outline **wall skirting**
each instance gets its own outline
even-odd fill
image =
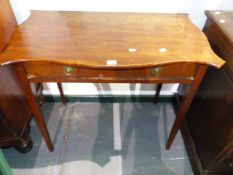
[[[65,96],[66,102],[118,102],[122,103],[127,102],[154,102],[154,96],[152,95],[132,95],[128,96],[122,95],[98,95],[86,96],[68,95],[69,96]],[[45,95],[45,102],[61,102],[60,97],[61,96],[55,95]],[[160,97],[158,100],[158,102],[171,102],[173,98],[173,95],[160,95]]]

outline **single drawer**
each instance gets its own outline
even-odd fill
[[[54,78],[69,79],[71,80],[73,78],[85,81],[86,80],[98,79],[99,80],[139,80],[137,81],[144,80],[155,80],[162,79],[167,80],[188,79],[192,79],[195,73],[196,69],[196,64],[188,63],[171,64],[167,65],[160,66],[147,68],[135,68],[131,69],[127,68],[121,69],[98,69],[70,66],[65,65],[61,64],[52,63],[36,62],[31,63],[25,63],[24,66],[28,76],[28,79],[39,79],[45,81]]]

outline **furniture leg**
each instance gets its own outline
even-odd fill
[[[39,101],[40,106],[42,106],[45,101],[45,98],[43,94],[42,95],[43,91],[43,84],[42,83],[38,83],[36,88],[36,92],[38,92],[38,95],[37,95],[39,98],[38,97]]]
[[[62,103],[65,104],[66,103],[64,94],[63,90],[62,85],[61,83],[57,83],[58,88],[59,90]]]
[[[160,93],[162,86],[162,84],[157,84],[155,97],[154,98],[154,103],[157,103],[159,98]]]
[[[194,96],[204,76],[207,69],[207,66],[203,65],[199,65],[201,66],[198,66],[198,69],[196,73],[195,77],[187,94],[184,98],[181,104],[177,113],[176,118],[170,133],[168,140],[166,144],[166,150],[169,150],[178,131],[183,123],[185,119],[185,115],[187,111],[188,110]]]
[[[42,135],[47,145],[49,150],[53,152],[54,148],[48,131],[45,120],[44,119],[40,108],[35,98],[31,89],[29,80],[27,78],[24,68],[21,64],[17,64],[16,67],[17,74],[22,85],[25,95],[27,99],[32,112],[34,115],[34,117]]]

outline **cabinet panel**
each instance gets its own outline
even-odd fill
[[[21,144],[21,142],[27,140],[29,133],[29,121],[30,123],[29,107],[23,91],[15,71],[14,66],[4,66],[0,68],[0,125],[0,146],[17,146]]]
[[[6,123],[5,117],[2,111],[1,110],[0,108],[0,129],[1,127],[0,132],[1,130],[0,135],[1,140],[9,139],[10,138],[14,135],[10,128],[8,126],[7,121]]]
[[[6,120],[10,125],[12,127],[19,132],[23,132],[22,131],[25,125],[25,123],[27,119],[26,117],[29,110],[26,98],[25,99],[24,93],[20,85],[19,80],[18,80],[13,66],[5,66],[0,68],[0,85],[1,83],[0,90],[0,104],[2,111],[7,118]]]

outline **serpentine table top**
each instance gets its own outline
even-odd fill
[[[0,63],[2,65],[13,63],[33,61],[44,61],[99,68],[144,67],[167,64],[177,62],[192,62],[214,66],[219,68],[224,62],[214,54],[210,47],[207,39],[203,33],[194,25],[189,20],[187,14],[164,14],[142,13],[111,13],[89,12],[32,11],[30,18],[17,28],[4,52],[1,54]]]

